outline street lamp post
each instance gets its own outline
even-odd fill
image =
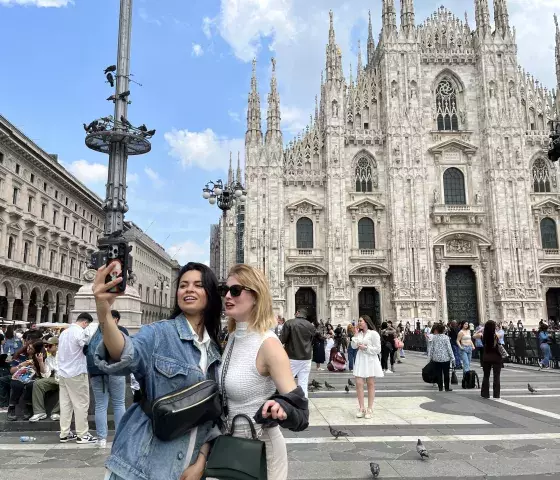
[[[154,285],[154,289],[156,292],[160,290],[159,294],[160,298],[160,309],[159,314],[160,320],[162,315],[163,299],[163,293],[164,289],[168,291],[170,287],[168,279],[163,275],[159,274],[158,273],[158,277]],[[167,309],[167,304],[166,307]]]
[[[246,201],[246,196],[247,192],[239,181],[235,181],[224,185],[221,179],[214,182],[210,181],[204,187],[202,196],[212,205],[216,205],[223,211],[223,218],[222,253],[223,259],[221,263],[221,275],[224,282],[227,278],[227,270],[226,261],[227,249],[226,244],[227,236],[227,212],[233,208],[238,202],[243,203]]]

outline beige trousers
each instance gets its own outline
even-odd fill
[[[76,435],[81,438],[89,432],[88,417],[89,401],[90,403],[89,392],[89,382],[87,374],[83,374],[69,378],[59,377],[59,384],[60,410],[60,429],[61,427],[60,437],[63,438],[69,435],[72,418],[73,413],[75,417]]]
[[[281,427],[277,426],[269,429],[264,429],[262,434],[260,440],[265,442],[266,448],[267,470],[268,480],[287,480],[288,474],[288,463],[286,443],[280,428]],[[241,424],[241,422],[235,426],[234,436],[241,437],[250,438],[251,436],[249,427]],[[256,424],[257,434],[261,428]]]

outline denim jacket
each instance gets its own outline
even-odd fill
[[[217,346],[213,341],[208,348],[208,367],[206,377],[199,367],[200,352],[193,342],[194,334],[184,315],[182,314],[175,318],[143,326],[137,335],[129,337],[123,335],[125,343],[120,362],[112,362],[103,342],[98,346],[95,357],[96,365],[107,374],[126,375],[133,373],[150,401],[174,391],[192,385],[205,379],[217,380],[217,367],[220,360],[220,354]],[[142,410],[139,404],[135,403],[127,410],[118,427],[111,453],[106,462],[106,467],[125,480],[178,480],[185,468],[196,461],[201,446],[219,435],[219,430],[210,422],[192,429],[188,435],[165,443],[154,436],[150,420]]]

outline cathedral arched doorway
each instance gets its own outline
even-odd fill
[[[446,293],[448,317],[448,321],[455,320],[460,323],[466,321],[474,324],[475,326],[479,324],[477,295],[476,278],[471,266],[450,266],[446,276]]]
[[[295,301],[296,311],[300,308],[306,308],[308,315],[308,319],[312,321],[316,320],[316,295],[315,291],[311,288],[303,287],[298,289],[295,296]]]
[[[550,288],[546,294],[547,319],[556,321],[560,320],[560,288]]]
[[[382,322],[381,313],[380,301],[380,297],[379,293],[376,288],[371,288],[367,287],[362,289],[359,294],[358,300],[359,302],[359,316],[367,315],[371,318],[375,325],[380,326]]]

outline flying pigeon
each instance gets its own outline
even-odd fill
[[[527,385],[529,392],[533,394],[538,392],[537,391],[536,389],[535,389],[528,383]]]
[[[349,433],[334,429],[330,426],[329,425],[329,429],[332,436],[335,437],[336,441],[339,437],[347,437]]]
[[[344,388],[346,393],[348,394],[349,392],[349,388],[347,384],[345,387],[346,388]]]
[[[120,119],[122,124],[123,124],[128,127],[132,127],[132,124],[123,116],[125,115],[121,115]]]
[[[326,385],[327,389],[332,390],[336,389],[326,381],[325,382],[325,387]]]
[[[112,95],[105,100],[110,101],[111,101],[115,102],[116,100],[116,99],[115,95]]]
[[[353,387],[355,387],[355,385],[350,378],[349,380],[348,378],[348,386]]]
[[[377,478],[379,476],[380,472],[380,468],[379,464],[372,462],[370,464],[370,469],[372,474],[374,478]]]
[[[105,69],[104,73],[107,74],[111,72],[115,72],[117,70],[117,66],[115,65],[111,65]]]
[[[106,77],[107,81],[110,85],[112,87],[114,87],[114,78],[112,74],[111,73],[107,73]]]
[[[429,458],[429,455],[427,450],[420,439],[418,439],[416,449],[422,460],[425,458]]]
[[[147,132],[148,130],[145,124],[143,124],[139,126],[138,129],[139,130],[143,132]]]

